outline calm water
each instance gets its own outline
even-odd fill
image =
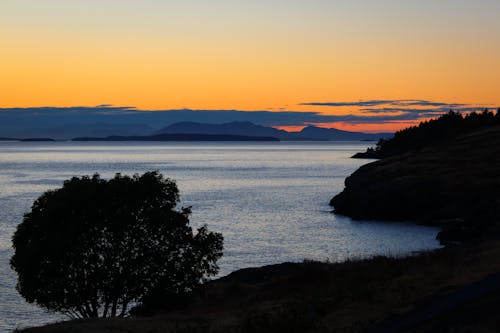
[[[43,311],[24,302],[15,290],[16,276],[9,268],[8,261],[12,254],[11,237],[23,215],[40,194],[48,189],[59,187],[64,180],[72,176],[98,173],[108,178],[116,172],[127,174],[158,170],[176,180],[185,206],[192,206],[193,214],[191,220],[194,226],[206,223],[211,230],[222,232],[225,238],[224,256],[220,263],[222,276],[240,268],[307,259],[338,261],[377,254],[400,255],[439,247],[435,237],[437,229],[406,224],[396,224],[352,221],[348,218],[331,214],[328,202],[332,196],[342,190],[344,179],[366,161],[348,158],[355,152],[364,150],[368,144],[363,143],[151,143],[25,143],[0,142],[0,332],[9,331],[17,327],[37,325],[64,318]]]

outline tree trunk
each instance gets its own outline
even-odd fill
[[[113,302],[111,312],[111,317],[115,317],[116,315],[117,305],[118,299],[114,299]]]
[[[94,317],[98,318],[99,316],[99,311],[98,313],[99,306],[97,300],[93,299],[92,302],[92,313],[93,317]]]
[[[88,318],[89,316],[87,312],[83,306],[80,306],[77,311],[79,314],[80,312],[81,318]]]
[[[128,302],[126,301],[123,302],[123,303],[121,312],[119,316],[122,317],[126,314],[127,306],[128,306]]]
[[[87,315],[88,319],[89,318],[93,317],[93,312],[91,307],[89,303],[87,301],[85,304],[85,308]]]
[[[109,306],[109,300],[106,300],[103,311],[103,313],[102,317],[105,318],[107,317]]]

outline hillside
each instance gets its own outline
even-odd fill
[[[366,152],[354,154],[353,158],[385,158],[412,151],[417,151],[422,148],[434,145],[477,130],[493,126],[500,125],[500,109],[497,110],[496,114],[486,109],[480,113],[475,112],[465,115],[452,111],[437,118],[422,122],[417,126],[412,126],[396,132],[392,138],[379,140],[375,147],[368,148]]]
[[[429,224],[440,225],[460,226],[460,230],[455,229],[448,234],[453,238],[470,237],[473,233],[498,231],[500,213],[500,130],[500,126],[492,126],[443,141],[435,146],[429,146],[418,151],[401,154],[364,165],[345,180],[345,189],[331,200],[330,204],[334,206],[336,213],[347,215],[357,219],[414,220]]]
[[[371,333],[408,332],[495,332],[497,314],[500,308],[497,298],[500,293],[499,261],[500,245],[496,242],[461,247],[447,248],[435,252],[402,259],[377,258],[362,261],[333,264],[313,262],[291,263],[239,270],[226,277],[208,283],[195,303],[177,311],[153,311],[145,315],[122,319],[93,319],[72,321],[18,331],[24,333],[116,333],[120,332],[181,333],[209,332],[216,333],[230,332],[241,333],[279,332],[288,333],[319,332]]]

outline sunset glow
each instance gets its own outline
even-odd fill
[[[317,107],[302,103],[383,99],[418,99],[495,107],[500,105],[500,22],[496,16],[500,11],[500,2],[495,0],[467,1],[420,1],[412,3],[393,0],[352,2],[347,0],[281,1],[240,1],[218,0],[206,2],[192,0],[176,1],[89,0],[83,1],[49,0],[14,0],[0,3],[0,37],[2,44],[0,71],[0,107],[72,106],[109,104],[151,110],[185,108],[207,110],[229,110],[314,111],[329,115],[362,114],[360,108]],[[389,123],[340,123],[327,125],[345,129],[373,131],[395,129],[413,122],[398,121]]]

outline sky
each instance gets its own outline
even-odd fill
[[[492,0],[212,0],[0,0],[0,108],[60,107],[110,105],[148,110],[190,109],[195,110],[297,111],[339,116],[373,116],[371,121],[349,121],[320,123],[321,126],[355,130],[373,131],[397,129],[435,114],[436,109],[500,107],[500,1]],[[407,115],[418,111],[420,117],[409,119]],[[297,129],[306,124],[297,123],[287,129]],[[402,117],[387,121],[387,115]],[[407,101],[426,101],[419,105]],[[388,101],[370,105],[370,101]]]

